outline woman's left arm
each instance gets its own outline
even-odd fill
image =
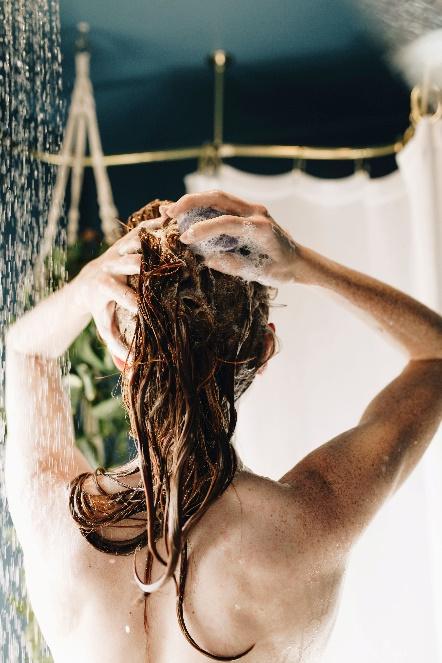
[[[91,320],[92,314],[86,307],[79,306],[76,280],[74,279],[39,303],[20,318],[8,329],[6,337],[6,347],[10,355],[19,355],[38,356],[44,359],[57,359],[65,353],[72,343]]]
[[[76,283],[74,281],[52,294],[27,313],[8,329],[6,337],[6,410],[7,432],[6,457],[6,482],[10,479],[16,484],[21,483],[20,476],[26,477],[30,480],[48,471],[54,476],[72,477],[77,470],[85,471],[90,468],[85,459],[75,447],[73,425],[68,390],[63,384],[59,359],[91,320],[91,313],[77,305]]]
[[[24,548],[27,542],[45,531],[41,522],[38,526],[41,511],[47,513],[50,497],[57,503],[61,487],[78,474],[93,470],[76,445],[68,386],[63,383],[59,359],[92,318],[90,312],[82,310],[75,304],[74,283],[66,285],[41,302],[9,328],[6,337],[5,396],[7,433],[5,459],[5,477],[8,505],[18,536]]]
[[[113,354],[125,362],[129,349],[121,342],[114,318],[115,302],[134,313],[138,310],[136,293],[127,284],[127,275],[139,273],[141,257],[136,251],[139,244],[138,232],[145,222],[120,239],[99,257],[89,262],[72,281],[42,301],[24,315],[8,329],[6,337],[6,414],[7,432],[5,466],[5,475],[8,504],[17,530],[22,529],[22,536],[30,527],[30,514],[33,504],[50,497],[57,487],[66,490],[69,481],[80,473],[91,471],[91,467],[76,446],[68,385],[63,382],[59,358],[63,355],[93,317],[99,333]]]

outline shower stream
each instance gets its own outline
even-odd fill
[[[8,513],[4,487],[4,457],[6,426],[4,388],[5,382],[5,333],[9,325],[65,281],[66,233],[64,216],[44,268],[39,278],[32,274],[46,223],[55,175],[55,168],[39,161],[32,155],[37,151],[57,152],[60,148],[63,120],[61,89],[61,67],[59,9],[57,0],[0,0],[0,126],[1,148],[0,171],[0,251],[1,298],[0,313],[0,544],[2,555],[0,570],[0,659],[8,663],[48,663],[52,660],[33,616],[26,594],[21,550]],[[61,361],[63,375],[68,371],[67,357]]]

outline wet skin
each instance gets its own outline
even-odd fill
[[[210,206],[232,212],[218,219],[196,224],[182,242],[204,241],[217,233],[241,238],[241,232],[253,233],[263,252],[271,258],[260,276],[263,283],[283,282],[323,288],[340,302],[362,311],[369,321],[403,349],[405,366],[401,373],[368,404],[357,425],[321,445],[275,482],[241,467],[224,494],[211,506],[189,536],[189,572],[183,612],[190,632],[205,649],[228,656],[256,644],[244,662],[309,663],[319,660],[334,622],[342,579],[352,546],[384,503],[408,477],[436,433],[442,418],[442,317],[418,301],[384,283],[335,262],[294,241],[262,207],[217,190],[185,196],[163,214],[177,215],[188,208]],[[124,274],[136,268],[136,257],[118,256],[116,250],[92,263],[77,280],[49,297],[11,327],[6,346],[6,402],[8,433],[5,470],[8,504],[24,554],[26,575],[32,606],[57,663],[86,662],[192,663],[207,660],[187,643],[177,625],[173,582],[149,597],[148,635],[143,628],[143,598],[132,578],[132,557],[106,555],[92,548],[79,532],[67,509],[68,481],[91,467],[75,446],[69,399],[63,387],[57,359],[94,315],[117,360],[123,351],[112,327],[108,306],[118,300],[123,307],[132,295],[124,288]],[[240,276],[245,268],[241,257],[211,258],[211,266]],[[137,250],[136,232],[125,240],[130,250]],[[112,280],[102,273],[109,260],[116,276]],[[108,479],[102,478],[104,489],[119,489]],[[144,554],[140,551],[137,569],[142,573]],[[113,535],[127,537],[127,531],[120,526]],[[155,563],[152,576],[157,578],[161,570]],[[51,320],[49,341],[47,320]]]

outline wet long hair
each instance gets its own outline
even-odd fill
[[[138,309],[131,339],[120,325],[122,337],[133,352],[135,359],[131,372],[122,372],[122,399],[130,420],[130,433],[137,446],[136,462],[113,470],[98,469],[93,473],[84,473],[75,478],[70,484],[70,511],[84,537],[98,550],[115,555],[134,554],[134,577],[146,597],[173,578],[177,594],[177,618],[184,636],[198,651],[215,660],[236,660],[250,651],[254,645],[242,653],[226,657],[210,653],[199,646],[189,634],[183,618],[183,604],[187,567],[187,538],[191,530],[209,507],[229,486],[236,472],[238,460],[231,441],[237,421],[235,402],[250,385],[259,367],[264,363],[270,298],[273,289],[210,269],[180,240],[176,220],[164,217],[162,228],[154,232],[142,228],[139,233],[142,255],[140,274],[128,277],[128,283],[138,292]],[[160,217],[159,206],[168,202],[156,199],[131,216],[125,226],[127,232],[141,221]],[[133,528],[139,531],[122,540],[104,536],[103,529],[113,526]],[[137,551],[148,546],[144,578],[139,577],[135,563]],[[118,492],[106,492],[98,481],[101,473],[121,486]],[[154,557],[165,569],[157,581],[151,582],[151,570]],[[142,475],[138,486],[129,486],[123,479],[138,472]],[[98,495],[87,491],[86,480],[93,478]],[[158,539],[163,539],[166,552],[164,559],[157,549]],[[123,312],[117,307],[116,317],[123,326]],[[174,574],[179,560],[180,564],[178,582]],[[145,602],[144,621],[147,630],[147,611]]]

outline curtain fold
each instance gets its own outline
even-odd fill
[[[441,313],[442,307],[442,122],[420,121],[415,135],[398,156],[398,171],[372,181],[364,171],[338,180],[322,180],[297,170],[274,176],[255,175],[223,164],[215,177],[193,172],[184,178],[188,193],[217,188],[267,206],[271,215],[301,243],[337,261],[382,280],[411,294]],[[401,351],[361,317],[317,288],[299,285],[281,286],[269,319],[275,322],[282,348],[241,400],[235,444],[246,465],[259,474],[277,479],[314,448],[356,424],[371,399],[402,371],[407,361]],[[323,663],[395,663],[442,663],[442,439],[440,430],[417,468],[393,498],[383,507],[355,547],[344,584],[342,601],[334,630]]]

